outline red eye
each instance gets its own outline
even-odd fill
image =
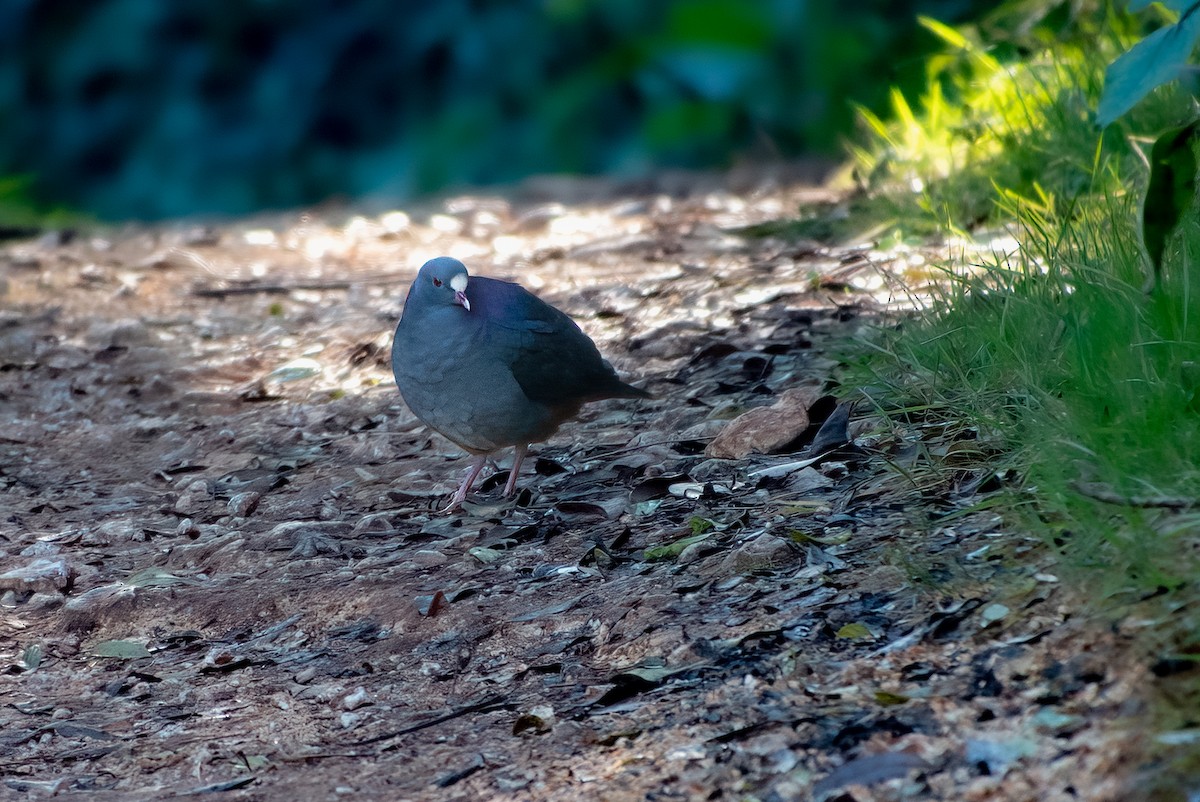
[[[444,284],[443,283],[440,279],[436,278],[433,278],[432,280],[435,287],[440,287]]]

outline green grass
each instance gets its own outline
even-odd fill
[[[16,233],[28,233],[54,227],[65,227],[82,224],[89,221],[83,215],[61,208],[50,208],[34,200],[32,191],[34,182],[31,177],[20,175],[0,176],[0,235],[12,235]]]
[[[896,96],[896,118],[888,123],[864,113],[868,139],[853,151],[865,189],[875,203],[891,204],[897,219],[942,222],[943,230],[985,238],[998,228],[1013,232],[1021,246],[1017,254],[974,265],[950,264],[936,301],[914,320],[872,342],[871,356],[851,367],[846,386],[872,389],[874,400],[894,411],[922,407],[951,419],[964,419],[1004,450],[1003,462],[1020,476],[1006,507],[1011,521],[1043,536],[1094,610],[1117,621],[1143,620],[1141,646],[1150,661],[1200,655],[1200,592],[1193,581],[1200,570],[1200,223],[1194,210],[1167,248],[1163,279],[1153,293],[1144,292],[1149,268],[1137,228],[1147,169],[1145,154],[1155,134],[1194,115],[1192,99],[1175,90],[1160,91],[1104,133],[1091,124],[1105,65],[1130,41],[1115,33],[1131,30],[1128,19],[1109,16],[1088,48],[1068,44],[1024,51],[1019,59],[1002,60],[976,40],[930,24],[959,56],[931,66],[929,91],[915,107]],[[1161,704],[1156,726],[1165,729],[1200,726],[1200,708],[1175,702]],[[1199,671],[1173,679],[1173,694],[1200,699]]]

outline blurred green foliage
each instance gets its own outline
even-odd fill
[[[978,16],[993,5],[971,0],[866,0],[849,9],[825,0],[522,0],[446,0],[436,3],[324,0],[264,0],[248,3],[142,0],[41,0],[35,3],[0,1],[0,174],[32,174],[38,196],[110,217],[156,217],[201,212],[238,212],[316,202],[334,195],[394,200],[449,187],[513,182],[531,174],[553,172],[634,175],[663,167],[722,167],[734,161],[834,152],[853,124],[851,101],[883,113],[889,85],[912,86],[922,78],[922,58],[937,42],[915,26],[918,12],[952,22]]]

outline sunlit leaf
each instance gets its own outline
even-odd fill
[[[318,375],[323,371],[320,363],[310,358],[299,358],[283,365],[273,371],[266,376],[264,380],[282,383],[304,379]]]
[[[1193,4],[1194,0],[1130,0],[1128,7],[1129,12],[1134,13],[1144,10],[1155,2],[1160,2],[1163,7],[1181,13]]]
[[[135,659],[149,657],[150,653],[144,644],[135,641],[121,640],[112,640],[99,643],[93,650],[94,656],[124,659]]]
[[[644,559],[649,562],[676,558],[686,548],[691,545],[703,541],[709,537],[711,533],[704,533],[684,537],[669,544],[645,548]]]
[[[32,672],[38,668],[42,660],[43,652],[42,646],[38,644],[34,644],[23,650],[21,662],[26,671]]]
[[[468,549],[468,554],[480,562],[486,564],[494,563],[501,558],[502,553],[496,549],[480,546],[476,546]]]
[[[941,39],[950,46],[960,48],[968,48],[970,43],[963,35],[953,28],[935,19],[925,16],[918,16],[919,24]]]
[[[1176,23],[1156,30],[1113,61],[1106,71],[1104,88],[1097,111],[1097,123],[1102,127],[1109,125],[1126,112],[1154,89],[1177,78],[1180,72],[1186,65],[1200,34],[1200,3],[1192,3]]]
[[[836,637],[840,639],[853,640],[859,640],[870,639],[874,637],[869,628],[864,624],[857,622],[846,624],[837,630]]]
[[[124,580],[125,584],[134,587],[164,587],[177,584],[199,585],[204,583],[195,580],[177,576],[160,567],[149,567],[130,576]]]
[[[887,691],[876,691],[874,695],[875,700],[881,705],[890,706],[902,705],[910,701],[910,697],[900,694],[894,693]]]

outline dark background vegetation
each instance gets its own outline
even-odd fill
[[[434,2],[291,0],[224,2],[140,0],[0,0],[0,177],[0,198],[18,196],[46,208],[60,206],[104,218],[155,218],[200,213],[231,214],[345,198],[392,202],[452,187],[510,183],[535,173],[635,175],[666,167],[702,168],[836,152],[853,125],[852,100],[883,113],[891,85],[910,89],[923,81],[923,57],[937,43],[915,23],[921,13],[953,24],[983,13],[996,4],[969,0],[871,0],[850,4],[819,0],[441,0]]]

